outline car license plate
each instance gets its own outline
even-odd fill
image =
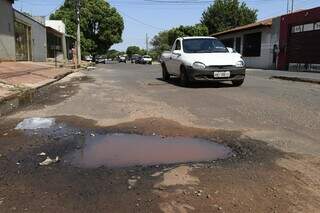
[[[214,72],[214,76],[215,78],[219,78],[230,77],[230,71],[225,71],[227,72]]]

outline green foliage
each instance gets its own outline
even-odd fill
[[[156,35],[155,35],[151,41],[151,45],[153,46],[153,50],[157,51],[158,52],[162,52],[170,49],[171,48],[168,41],[168,31],[163,31],[161,32],[160,32]]]
[[[111,7],[109,3],[103,0],[81,0],[80,22],[81,30],[81,47],[83,55],[90,55],[104,54],[113,44],[121,42],[123,40],[121,38],[124,27],[123,20],[119,13],[117,12],[115,8]],[[62,20],[66,25],[66,32],[71,35],[76,36],[77,27],[77,23],[75,5],[76,1],[72,0],[65,0],[64,4],[54,13],[50,15],[50,20]]]
[[[198,25],[190,26],[182,26],[182,25],[177,28],[174,28],[168,31],[168,45],[171,47],[176,39],[179,37],[192,36],[207,36],[208,34],[208,30],[206,26],[205,25],[197,24]]]
[[[150,57],[154,60],[158,60],[160,55],[158,54],[159,53],[153,50],[150,50],[152,51],[148,51],[150,52],[148,53]]]
[[[240,3],[239,0],[215,0],[213,4],[208,7],[202,14],[201,23],[208,27],[209,33],[210,34],[223,31],[232,28],[248,24],[253,23],[257,20],[257,10],[251,9],[247,6],[245,2]]]
[[[114,49],[110,49],[112,50],[108,50],[106,56],[107,54],[107,58],[115,59],[117,56],[121,55],[121,52],[118,51]]]
[[[136,54],[140,54],[140,48],[137,46],[129,46],[126,51],[126,53],[130,59],[132,56],[132,55]]]
[[[148,53],[147,50],[143,49],[140,49],[139,53],[138,54],[142,56],[145,55],[149,54]]]
[[[176,28],[173,28],[167,31],[163,31],[157,34],[151,41],[152,47],[153,45],[153,50],[156,54],[155,58],[159,58],[158,57],[163,51],[170,50],[176,38],[186,36],[207,36],[208,34],[208,30],[206,26],[199,24],[192,26],[182,26],[182,25]]]

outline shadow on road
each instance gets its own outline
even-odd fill
[[[225,88],[232,87],[234,86],[230,83],[222,82],[211,82],[207,81],[209,82],[190,82],[188,86],[186,87],[191,88],[197,88],[195,89],[204,88]],[[162,78],[155,78],[158,80],[164,82],[168,82],[166,83],[172,84],[179,87],[185,87],[180,84],[180,80],[177,78],[172,78],[172,76],[169,80],[165,80]]]

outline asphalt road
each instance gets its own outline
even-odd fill
[[[21,114],[31,116],[37,114],[45,116],[52,115],[74,115],[97,121],[101,125],[110,125],[142,118],[148,118],[152,117],[169,119],[188,126],[244,131],[247,136],[266,141],[285,151],[307,154],[320,154],[320,146],[319,142],[320,132],[320,86],[315,84],[293,82],[273,79],[268,78],[272,75],[259,70],[249,70],[244,84],[240,87],[232,87],[229,83],[213,84],[196,83],[190,88],[180,87],[177,79],[165,83],[161,78],[161,70],[160,65],[109,64],[107,65],[98,65],[95,71],[85,74],[95,82],[80,84],[78,93],[59,104],[39,110],[25,112]]]
[[[0,199],[7,196],[11,203],[4,200],[4,211],[18,205],[16,198],[21,192],[21,188],[30,185],[25,191],[32,195],[36,192],[44,190],[57,194],[56,188],[62,190],[61,196],[51,196],[51,207],[48,211],[68,212],[72,209],[76,211],[103,211],[118,208],[119,212],[137,212],[188,212],[194,210],[198,212],[242,212],[318,212],[320,200],[319,160],[320,146],[320,85],[271,79],[272,72],[265,72],[258,70],[249,70],[244,84],[240,87],[234,87],[229,83],[195,83],[188,88],[180,87],[177,80],[173,79],[168,82],[161,80],[161,65],[110,64],[104,65],[100,64],[94,71],[85,71],[70,75],[39,95],[38,99],[0,121],[0,138],[3,142],[0,154],[8,156],[0,168],[8,172],[2,175],[6,180],[6,185],[0,185],[6,194],[0,194]],[[10,128],[26,117],[45,117],[55,117],[80,127],[91,128],[111,128],[111,132],[118,130],[151,135],[185,136],[211,138],[232,148],[239,154],[230,162],[189,167],[179,167],[168,172],[168,168],[159,171],[155,168],[137,170],[135,176],[140,175],[144,183],[133,192],[126,193],[126,181],[132,174],[130,169],[111,173],[107,170],[79,170],[62,165],[46,170],[40,170],[32,167],[32,163],[24,168],[27,176],[14,176],[18,172],[11,167],[16,160],[37,162],[36,158],[30,160],[28,156],[41,151],[28,147],[38,147],[40,139],[26,137]],[[41,147],[47,152],[62,155],[61,150],[73,149],[71,145],[67,145],[61,140],[57,149],[51,142]],[[55,180],[52,187],[46,185],[44,180],[39,184],[37,178]],[[150,174],[153,178],[158,177],[170,183],[155,183],[159,180],[150,179]],[[69,203],[65,209],[61,209],[61,199]],[[88,187],[82,187],[88,177],[91,181]],[[8,187],[13,179],[17,187],[13,188]],[[31,203],[36,212],[40,212],[36,203]],[[96,198],[97,206],[92,206],[93,198]],[[106,182],[113,184],[107,187],[102,186]],[[109,206],[105,204],[104,199],[111,201]],[[47,201],[39,194],[41,202]],[[79,198],[83,204],[77,206]],[[23,162],[20,166],[24,175]],[[69,144],[77,142],[76,138]],[[171,185],[180,187],[172,189]],[[202,199],[197,200],[193,194]],[[151,174],[158,171],[156,176]],[[26,171],[33,171],[31,175]]]

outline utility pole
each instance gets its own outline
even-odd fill
[[[147,54],[149,51],[149,40],[147,32],[146,34],[146,48]]]
[[[81,64],[81,51],[80,34],[80,0],[75,0],[77,1],[76,4],[77,21],[77,42],[76,40],[77,46],[77,63],[76,67],[77,66]]]
[[[295,12],[294,11],[294,0],[292,0],[291,5],[291,13]]]
[[[287,15],[289,13],[293,13],[294,11],[294,0],[287,0]],[[291,9],[290,7],[291,5]]]

